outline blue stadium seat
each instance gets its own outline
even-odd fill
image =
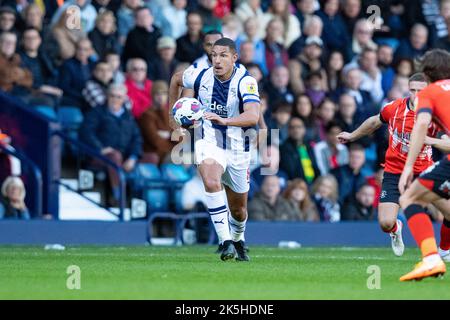
[[[83,115],[80,110],[79,108],[71,106],[62,106],[58,108],[58,117],[59,121],[62,125],[64,128],[77,130],[80,126],[83,121]]]
[[[164,189],[149,189],[144,191],[144,194],[143,199],[146,201],[148,210],[150,213],[158,211],[168,211],[169,209],[169,198],[168,191]]]
[[[162,178],[165,180],[173,182],[182,182],[182,183],[186,182],[191,179],[191,176],[184,166],[180,165],[170,164],[162,164],[161,166],[161,170]]]
[[[36,110],[47,117],[51,120],[54,121],[58,121],[57,116],[53,108],[54,107],[40,105],[35,107]]]

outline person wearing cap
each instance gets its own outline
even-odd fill
[[[303,80],[307,77],[310,72],[316,71],[322,73],[322,78],[324,82],[324,86],[326,86],[326,74],[321,65],[321,61],[323,54],[323,42],[321,38],[316,36],[308,36],[305,41],[305,46],[302,51],[302,53],[298,55],[293,59],[289,60],[289,69],[292,89],[295,94],[299,94],[304,92],[305,88]]]
[[[148,75],[151,80],[161,80],[165,81],[169,84],[172,76],[177,68],[178,62],[175,58],[176,48],[176,43],[174,39],[167,36],[165,36],[158,39],[157,44],[157,55],[149,66]]]
[[[169,85],[164,81],[158,80],[153,83],[152,92],[152,98],[153,102],[152,107],[146,110],[138,120],[138,124],[140,128],[143,140],[143,148],[144,152],[143,161],[146,161],[158,163],[164,163],[167,159],[176,143],[171,141],[171,129],[169,121],[168,102],[168,95]]]

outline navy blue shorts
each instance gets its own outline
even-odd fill
[[[442,198],[446,199],[450,199],[450,155],[447,155],[442,159],[431,166],[422,173],[420,175],[418,179],[421,184],[428,189],[438,195]]]

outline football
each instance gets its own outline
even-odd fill
[[[173,105],[172,109],[173,117],[177,124],[185,128],[190,128],[194,126],[200,122],[203,116],[204,111],[201,104],[197,99],[193,98],[181,98]]]

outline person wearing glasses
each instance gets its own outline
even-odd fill
[[[137,161],[141,155],[142,151],[142,140],[140,131],[134,118],[126,107],[127,94],[127,90],[125,86],[121,84],[111,84],[108,88],[107,100],[104,106],[92,109],[86,116],[84,121],[80,129],[80,137],[81,141],[89,145],[97,150],[101,154],[108,158],[127,172],[131,171],[135,168]],[[109,198],[109,206],[115,206],[118,204],[119,194],[119,178],[116,172],[109,166],[107,168],[112,194]],[[92,164],[104,166],[104,164],[94,160]]]
[[[127,88],[128,92],[128,96],[132,104],[131,111],[134,117],[137,119],[152,105],[152,98],[151,94],[152,86],[152,81],[147,78],[147,63],[143,59],[137,58],[129,59],[126,66],[126,79],[125,84]]]

